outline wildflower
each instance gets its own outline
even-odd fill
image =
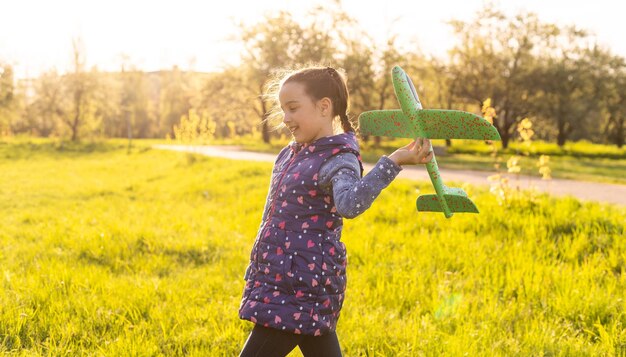
[[[515,155],[514,154],[507,162],[508,173],[520,173],[521,169],[521,166],[519,165],[520,157]]]
[[[549,161],[550,157],[547,155],[541,155],[539,159],[539,161],[537,165],[539,168],[539,172],[542,176],[542,180],[550,180],[551,178],[551,170],[549,166]]]
[[[490,123],[493,124],[493,118],[497,117],[496,116],[496,111],[494,110],[496,109],[491,106],[491,98],[487,98],[483,103],[482,110],[483,115],[486,120]]]

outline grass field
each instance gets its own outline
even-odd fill
[[[237,312],[244,282],[242,278],[260,220],[272,164],[232,161],[150,149],[142,144],[127,153],[123,141],[61,145],[49,140],[0,143],[0,352],[21,355],[66,355],[149,356],[160,355],[237,356],[253,324],[238,319]],[[414,203],[418,193],[432,193],[431,183],[396,179],[363,215],[345,222],[343,238],[348,250],[348,291],[337,330],[345,356],[433,356],[448,355],[543,356],[611,355],[626,353],[626,208],[530,194],[501,207],[486,189],[471,188],[469,193],[482,212],[478,215],[456,215],[447,221],[442,214],[415,213]]]

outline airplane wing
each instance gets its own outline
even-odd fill
[[[414,127],[407,116],[401,110],[397,109],[398,110],[377,110],[364,112],[358,117],[359,125],[359,129],[362,135],[386,136],[400,138],[415,138],[414,131]]]
[[[359,116],[359,127],[362,134],[403,138],[425,137],[431,139],[465,139],[488,140],[500,140],[499,134],[493,125],[479,116],[471,113],[453,110],[425,109],[417,111],[418,116],[416,120],[412,120],[405,115],[401,109],[394,110],[379,110],[364,112]]]
[[[477,115],[467,112],[452,110],[428,109],[418,110],[418,117],[413,125],[421,127],[416,129],[422,131],[428,139],[464,139],[487,140],[500,140],[500,135],[493,125],[483,118]]]

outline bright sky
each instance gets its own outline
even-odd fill
[[[0,28],[0,60],[14,64],[17,77],[36,76],[41,72],[55,67],[61,72],[69,70],[71,61],[71,37],[81,36],[85,45],[88,68],[96,65],[102,70],[120,70],[123,53],[140,69],[149,71],[178,66],[183,69],[213,71],[238,60],[241,46],[227,38],[237,32],[236,21],[252,24],[261,19],[263,15],[282,9],[290,11],[300,19],[313,2],[293,0],[231,0],[216,2],[204,0],[156,0],[150,1],[128,0],[5,0],[1,7]],[[416,40],[424,52],[442,55],[453,45],[455,39],[445,21],[451,19],[470,20],[483,4],[483,0],[382,0],[375,2],[359,0],[342,0],[343,7],[352,16],[376,39],[382,42],[388,29],[400,35],[402,41]],[[592,31],[600,43],[610,47],[615,53],[626,57],[626,22],[624,18],[626,7],[617,0],[502,0],[493,2],[507,14],[514,14],[523,9],[538,13],[541,20],[561,24],[573,24]],[[331,1],[320,1],[328,6]],[[391,27],[393,20],[399,18]]]

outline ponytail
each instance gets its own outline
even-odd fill
[[[340,118],[342,126],[343,129],[345,133],[350,132],[355,132],[355,131],[346,113],[342,113],[344,114],[340,114]]]
[[[335,98],[332,98],[333,104],[333,110],[334,114],[338,115],[340,119],[342,128],[344,132],[355,132],[347,114],[348,110],[349,95],[346,84],[343,78],[335,68],[331,67],[326,67],[326,70],[334,84],[336,88],[336,94]]]

